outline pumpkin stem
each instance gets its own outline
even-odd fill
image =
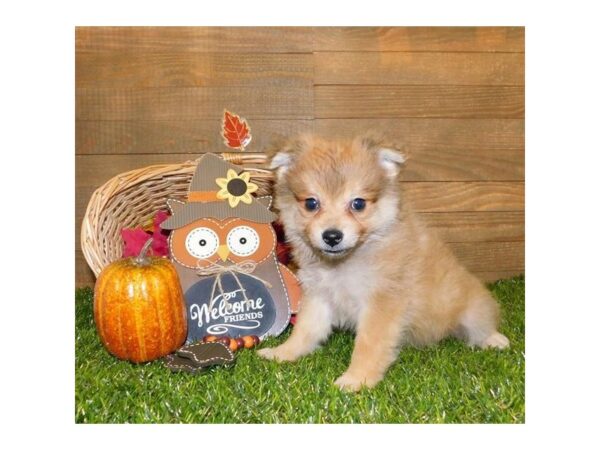
[[[135,262],[140,265],[144,265],[148,263],[146,256],[147,253],[152,243],[153,239],[151,236],[146,242],[142,248],[139,254],[135,259]]]

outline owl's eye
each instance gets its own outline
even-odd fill
[[[227,240],[227,244],[232,253],[238,256],[243,257],[249,256],[255,252],[259,248],[260,241],[258,233],[252,228],[245,226],[239,226],[234,228],[228,233]]]
[[[219,245],[219,239],[216,233],[211,229],[204,227],[196,228],[189,232],[186,238],[185,243],[187,251],[193,256],[199,259],[205,259],[213,255],[216,251]]]

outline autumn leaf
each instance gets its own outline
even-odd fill
[[[225,110],[222,131],[222,135],[224,139],[224,143],[230,148],[244,150],[251,140],[250,128],[244,118],[242,118]]]
[[[169,256],[168,234],[168,230],[162,230],[160,226],[162,222],[168,218],[169,214],[163,210],[159,210],[154,216],[150,227],[147,226],[135,228],[125,228],[121,230],[121,236],[123,240],[123,257],[133,257],[138,256],[143,246],[151,236],[153,239],[149,255],[156,256]]]
[[[135,257],[139,255],[143,246],[151,236],[151,234],[147,233],[141,228],[136,228],[132,229],[122,229],[121,234],[122,238],[124,242],[123,251],[123,257]]]

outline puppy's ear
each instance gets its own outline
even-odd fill
[[[302,134],[292,139],[284,139],[280,138],[273,143],[267,153],[270,155],[270,168],[276,171],[279,180],[289,169],[294,163],[297,157],[311,145],[312,137],[310,134]]]
[[[281,177],[291,166],[293,162],[293,155],[285,150],[281,150],[272,157],[270,165],[270,169],[275,170],[278,177]]]
[[[356,139],[362,147],[368,151],[376,153],[380,165],[389,177],[395,178],[406,161],[406,156],[400,149],[402,146],[393,145],[388,142],[378,133],[374,132],[371,132]]]
[[[378,156],[379,162],[386,172],[388,176],[393,178],[397,176],[401,168],[406,161],[405,155],[400,151],[395,149],[383,147],[378,150]]]

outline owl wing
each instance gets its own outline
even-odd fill
[[[290,305],[291,313],[295,314],[298,312],[302,294],[300,285],[299,281],[293,272],[284,265],[278,261],[280,271],[282,275],[285,287],[287,289],[288,295],[290,301]]]

